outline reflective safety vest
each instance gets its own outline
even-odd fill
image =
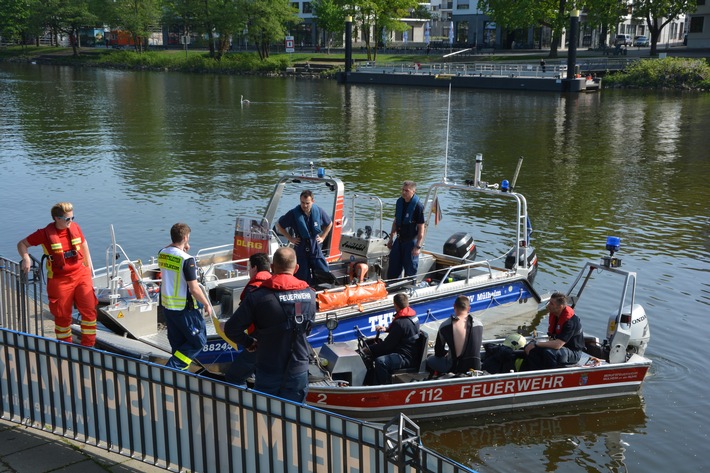
[[[53,277],[54,272],[61,272],[66,265],[69,258],[78,258],[77,262],[84,258],[80,251],[82,243],[81,232],[79,231],[77,236],[73,234],[71,227],[67,228],[70,244],[69,248],[64,248],[58,234],[55,224],[51,223],[44,228],[46,241],[42,245],[44,253],[48,256],[47,267],[49,278]]]
[[[188,287],[184,277],[183,266],[184,262],[192,256],[174,246],[170,246],[160,250],[158,257],[158,264],[161,270],[161,305],[165,308],[171,310],[182,310],[187,307]]]

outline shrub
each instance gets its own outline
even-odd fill
[[[646,59],[635,62],[624,71],[611,74],[604,79],[605,86],[615,86],[641,88],[676,89],[693,90],[709,90],[710,80],[710,66],[705,59],[680,58],[669,57],[661,59]]]

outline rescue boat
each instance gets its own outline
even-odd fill
[[[645,353],[650,337],[649,319],[644,309],[635,299],[636,273],[620,269],[621,260],[615,257],[602,258],[601,263],[586,262],[566,295],[582,321],[583,327],[595,327],[595,318],[606,317],[606,337],[601,343],[599,338],[585,335],[585,350],[579,363],[555,369],[493,373],[473,371],[457,376],[445,375],[434,378],[424,367],[431,345],[422,350],[420,362],[414,369],[397,371],[392,376],[392,385],[365,386],[368,360],[364,348],[370,342],[360,337],[357,349],[346,343],[327,343],[320,349],[317,361],[312,365],[310,386],[306,402],[311,405],[352,417],[376,421],[386,421],[401,413],[415,419],[438,418],[542,406],[637,395],[652,363]],[[593,281],[604,286],[600,292],[592,289]],[[502,338],[483,343],[494,345],[504,343]],[[618,239],[606,247],[618,248]],[[610,296],[609,286],[620,299]],[[523,358],[524,352],[520,349],[515,355]],[[607,306],[614,307],[610,313],[604,310]]]
[[[526,199],[506,181],[493,185],[480,181],[482,155],[477,155],[476,172],[472,179],[456,182],[446,178],[430,187],[424,200],[427,230],[416,276],[386,281],[389,252],[387,245],[389,236],[384,227],[384,206],[380,197],[358,193],[346,200],[344,183],[321,168],[283,177],[277,183],[263,216],[237,217],[233,243],[197,251],[196,258],[200,271],[200,281],[207,292],[219,321],[230,317],[248,280],[248,256],[261,251],[270,255],[289,241],[274,230],[276,220],[293,206],[302,190],[311,189],[317,196],[317,203],[332,214],[333,228],[322,247],[331,271],[317,281],[318,314],[309,340],[316,349],[327,341],[342,342],[353,340],[356,327],[367,334],[374,334],[376,325],[387,325],[394,315],[392,299],[397,292],[406,292],[423,325],[431,326],[433,330],[447,317],[456,297],[461,294],[469,296],[472,310],[478,313],[486,326],[502,330],[505,324],[516,327],[529,321],[537,311],[541,298],[532,285],[537,269],[537,255],[530,243],[530,231]],[[99,309],[99,320],[109,330],[99,333],[97,343],[105,348],[142,356],[125,337],[132,338],[166,352],[170,351],[166,333],[158,314],[159,271],[154,258],[147,262],[131,261],[112,236],[112,244],[107,250],[107,266],[96,271],[95,283],[99,297],[105,304]],[[214,321],[208,320],[208,342],[197,359],[204,365],[221,372],[237,352],[217,334]],[[508,220],[492,248],[478,248],[472,236],[474,230],[491,227],[487,220],[498,220],[498,207]],[[470,209],[455,209],[446,214],[460,230],[448,236],[435,233],[447,202],[461,202],[463,194]],[[328,331],[325,323],[331,320],[338,320],[338,329]],[[124,342],[130,343],[131,349],[123,349]],[[486,215],[472,215],[476,210]]]

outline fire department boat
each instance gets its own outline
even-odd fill
[[[364,386],[366,363],[362,354],[363,339],[357,351],[342,343],[325,344],[320,350],[318,366],[326,367],[312,372],[321,378],[310,385],[306,403],[353,417],[383,422],[400,413],[416,419],[445,417],[563,403],[579,402],[637,394],[651,365],[651,360],[644,356],[650,336],[648,317],[642,306],[635,302],[636,274],[619,268],[621,260],[613,257],[613,248],[618,248],[618,240],[607,245],[612,248],[612,256],[604,258],[601,263],[586,263],[567,293],[570,303],[580,317],[585,328],[592,326],[602,303],[614,308],[607,320],[605,340],[600,344],[598,338],[585,336],[586,351],[577,364],[557,369],[490,374],[478,371],[455,377],[446,375],[432,380],[424,368],[428,349],[422,352],[421,364],[412,371],[402,370],[393,374],[391,385]],[[608,289],[597,294],[590,288],[592,281],[616,280],[620,299],[610,297]],[[491,343],[501,343],[501,338]]]
[[[529,241],[529,222],[525,197],[513,191],[513,184],[503,188],[480,181],[481,158],[478,154],[475,179],[457,183],[445,178],[431,187],[423,200],[427,222],[426,247],[421,253],[417,277],[384,281],[388,263],[387,233],[384,228],[383,203],[379,197],[358,193],[346,202],[343,181],[325,174],[324,169],[286,176],[278,181],[263,217],[237,217],[233,244],[198,251],[195,257],[200,269],[200,281],[207,291],[219,320],[208,320],[208,342],[196,360],[220,372],[234,358],[235,350],[219,336],[214,322],[225,320],[231,315],[248,280],[247,262],[250,255],[257,252],[272,253],[289,242],[273,230],[277,218],[295,205],[302,190],[309,189],[316,195],[318,204],[332,214],[333,228],[322,247],[331,271],[317,284],[318,311],[314,328],[309,338],[312,346],[319,347],[331,337],[336,342],[354,340],[355,326],[367,334],[374,334],[376,325],[388,324],[394,315],[392,296],[398,292],[406,292],[422,323],[435,332],[439,322],[448,316],[456,296],[464,293],[470,298],[472,310],[478,313],[486,326],[499,326],[506,322],[516,327],[533,317],[541,299],[531,284],[537,269],[537,256]],[[170,350],[166,331],[158,316],[159,269],[154,259],[147,263],[130,260],[115,239],[106,251],[107,266],[97,271],[94,281],[99,297],[106,304],[100,308],[99,319],[109,331],[99,331],[97,343],[106,349],[161,361]],[[438,240],[435,231],[445,204],[460,201],[463,193],[472,212],[452,210],[446,217],[461,222],[456,229],[482,228],[481,220],[498,218],[498,207],[510,219],[506,229],[488,231],[496,236],[498,248],[478,248],[469,232],[462,231]],[[325,322],[338,320],[338,329],[329,331]],[[475,211],[481,211],[484,215],[470,216]]]

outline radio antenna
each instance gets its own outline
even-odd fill
[[[448,162],[449,135],[450,122],[451,102],[451,97],[452,85],[450,81],[449,85],[448,98],[447,119],[446,134],[445,157],[444,180],[445,184],[447,182]]]

